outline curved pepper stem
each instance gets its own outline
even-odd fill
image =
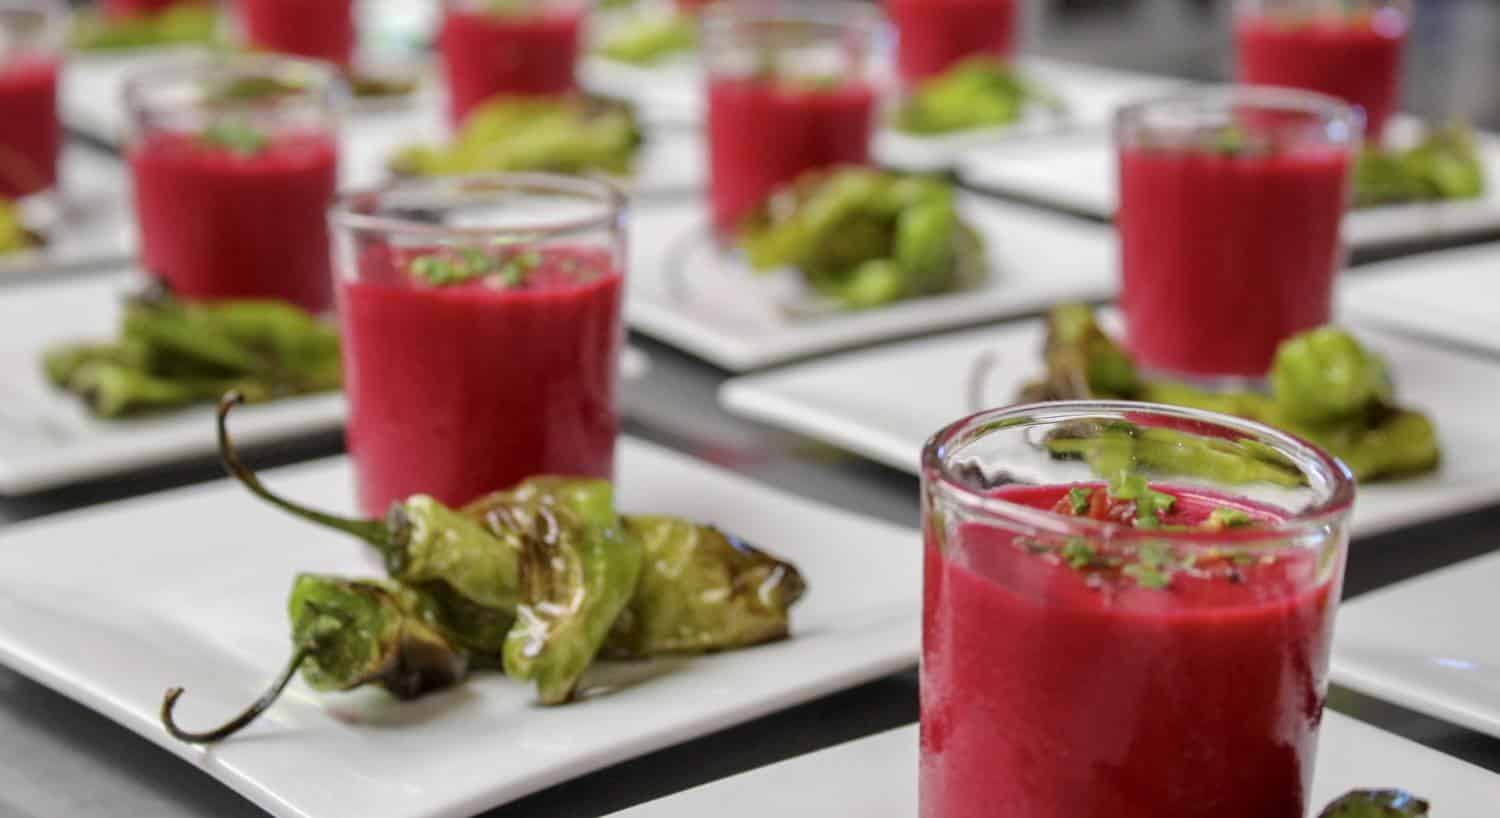
[[[295,652],[281,673],[264,693],[236,717],[214,729],[201,732],[186,731],[178,726],[173,715],[175,705],[185,691],[180,687],[169,688],[165,693],[161,708],[160,717],[164,727],[171,736],[185,742],[199,744],[215,743],[231,736],[249,725],[274,704],[302,664],[311,654],[311,649],[304,647]]]
[[[363,540],[380,549],[384,555],[393,546],[389,530],[382,521],[346,518],[302,506],[275,494],[265,487],[253,471],[244,465],[230,439],[227,428],[227,417],[233,407],[244,403],[244,397],[237,389],[224,394],[219,403],[217,413],[218,444],[221,461],[228,474],[236,479],[258,497],[300,518],[341,531]]]

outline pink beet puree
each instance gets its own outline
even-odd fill
[[[273,136],[262,150],[247,156],[209,143],[197,134],[177,132],[151,132],[128,151],[146,268],[181,296],[206,299],[259,297],[286,300],[312,311],[325,311],[331,304],[331,272],[325,212],[334,194],[338,153],[332,137],[322,133],[286,133]]]
[[[1117,216],[1122,255],[1121,305],[1126,318],[1128,347],[1146,367],[1183,375],[1260,377],[1268,371],[1278,343],[1292,335],[1330,320],[1332,280],[1340,260],[1339,224],[1345,208],[1349,155],[1345,150],[1326,147],[1290,149],[1270,154],[1225,154],[1190,148],[1125,147],[1120,152],[1120,210]]]
[[[366,514],[382,515],[392,502],[416,493],[427,493],[453,506],[541,473],[613,478],[613,446],[618,427],[615,399],[616,364],[621,342],[620,303],[623,279],[603,251],[553,248],[541,251],[541,262],[520,287],[500,289],[483,282],[434,287],[418,284],[393,267],[389,249],[375,247],[364,255],[359,279],[341,283],[339,311],[344,345],[345,388],[350,404],[347,443],[356,463],[360,503]]]
[[[56,168],[61,141],[61,130],[56,109],[57,86],[61,61],[53,55],[22,54],[0,64],[0,198],[16,198],[52,188],[56,182]]]
[[[722,234],[732,233],[739,221],[777,189],[807,171],[840,164],[866,164],[874,115],[875,92],[869,85],[857,81],[830,88],[787,80],[751,78],[716,78],[709,83],[708,133],[711,177],[710,197],[715,227]]]
[[[1363,109],[1366,119],[1366,132],[1370,141],[1378,141],[1399,98],[1401,56],[1407,34],[1407,22],[1398,11],[1388,10],[1370,16],[1293,21],[1263,17],[1243,17],[1234,25],[1239,81],[1245,83],[1300,88],[1335,96]]]
[[[239,14],[248,46],[256,49],[331,62],[347,68],[352,60],[356,39],[351,0],[237,0]]]
[[[569,92],[575,89],[574,69],[583,18],[583,8],[542,8],[530,11],[500,13],[465,9],[449,5],[438,40],[449,88],[450,120],[456,124],[476,105],[495,95],[551,95]]]
[[[103,11],[106,16],[114,18],[120,18],[157,13],[180,4],[191,3],[197,5],[202,4],[208,0],[102,0]]]
[[[947,560],[930,530],[926,547],[920,779],[922,818],[1165,818],[1302,818],[1313,766],[1339,580],[1316,581],[1316,553],[1281,554],[1274,562],[1243,565],[1201,558],[1193,572],[1177,572],[1165,589],[1149,588],[1129,577],[1076,570],[1054,555],[1031,553],[1022,538],[997,527],[968,522],[949,539]],[[1167,524],[1199,525],[1216,506],[1231,505],[1266,520],[1270,514],[1214,496],[1155,487],[1178,497]],[[1002,490],[1005,500],[1051,509],[1068,485]]]
[[[886,11],[898,31],[898,67],[902,81],[911,82],[941,73],[968,56],[981,55],[1009,56],[1013,51],[1018,13],[1016,0],[885,0]]]

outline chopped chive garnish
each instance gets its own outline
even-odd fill
[[[1248,513],[1242,510],[1225,507],[1214,508],[1206,522],[1205,527],[1211,529],[1221,529],[1245,527],[1252,525],[1252,518]]]
[[[1082,487],[1074,487],[1069,490],[1067,495],[1070,508],[1073,514],[1081,516],[1087,513],[1091,504],[1092,498],[1092,490]]]
[[[209,146],[221,148],[239,156],[252,156],[262,151],[268,146],[270,139],[264,132],[248,124],[233,122],[221,122],[206,128],[200,135],[200,140]]]

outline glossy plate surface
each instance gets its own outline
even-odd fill
[[[1340,304],[1347,313],[1369,321],[1494,353],[1500,353],[1500,246],[1489,244],[1417,255],[1360,267],[1358,276],[1346,276]]]

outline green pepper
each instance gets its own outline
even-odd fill
[[[1403,150],[1372,146],[1362,151],[1354,169],[1355,204],[1359,207],[1418,202],[1470,199],[1483,195],[1486,184],[1483,161],[1475,145],[1473,133],[1467,128],[1455,125],[1431,130],[1416,146]]]
[[[300,668],[304,681],[316,691],[343,691],[366,685],[378,685],[404,701],[456,684],[468,674],[468,655],[441,631],[428,624],[427,600],[411,589],[374,582],[309,575],[298,576],[288,603],[294,651],[285,668],[264,694],[239,715],[217,728],[202,732],[185,731],[176,724],[172,713],[184,689],[175,687],[165,693],[160,717],[170,736],[193,744],[218,742],[243,729],[271,707]]]
[[[929,135],[1013,124],[1021,118],[1030,105],[1061,111],[1061,102],[1024,79],[1005,61],[989,57],[973,57],[960,62],[942,74],[923,81],[897,110],[895,124],[898,129],[916,134]]]
[[[402,149],[388,163],[392,171],[401,175],[446,175],[483,172],[538,170],[574,174],[597,171],[621,175],[630,173],[643,138],[633,109],[615,101],[589,97],[541,98],[499,97],[486,102],[469,114],[450,146],[415,145]]]
[[[1298,424],[1322,424],[1356,416],[1375,404],[1389,402],[1394,390],[1384,361],[1366,350],[1348,333],[1333,327],[1323,327],[1288,339],[1278,347],[1269,378],[1273,394],[1281,416]]]
[[[158,12],[137,14],[121,19],[111,18],[91,8],[75,12],[70,37],[70,47],[79,50],[119,50],[179,44],[212,44],[217,41],[218,14],[213,4],[202,2],[180,2]]]
[[[614,61],[643,66],[653,65],[673,55],[693,50],[697,43],[696,30],[692,18],[680,13],[667,16],[648,16],[633,21],[612,34],[598,49],[599,55]]]
[[[1083,304],[1068,303],[1056,306],[1048,313],[1045,347],[1046,374],[1042,380],[1028,384],[1022,390],[1023,399],[1034,401],[1101,398],[1135,399],[1143,385],[1135,366],[1128,354],[1098,326],[1089,307]]]
[[[1305,485],[1305,479],[1297,468],[1249,441],[1213,439],[1165,428],[1147,427],[1121,422],[1107,424],[1087,422],[1061,427],[1048,436],[1044,445],[1055,459],[1083,459],[1096,474],[1111,480],[1144,471],[1164,476],[1201,477],[1228,484],[1262,483],[1286,487]]]
[[[38,235],[26,228],[18,209],[14,204],[4,198],[0,198],[0,255],[18,252],[37,246],[41,243]]]
[[[1355,790],[1337,799],[1320,812],[1318,818],[1422,818],[1429,815],[1429,802],[1400,790]]]

